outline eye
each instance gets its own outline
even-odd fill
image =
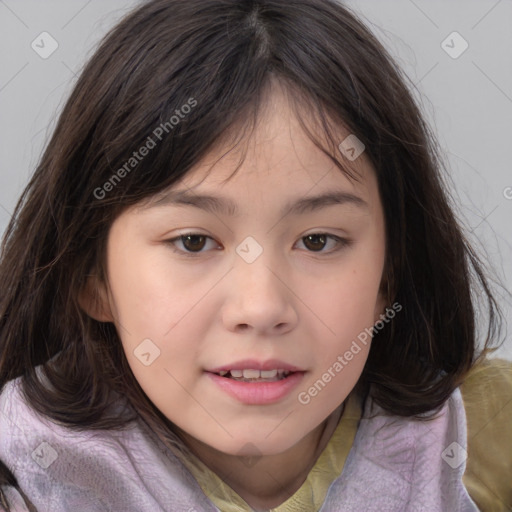
[[[199,255],[200,251],[205,246],[205,242],[207,239],[214,240],[210,237],[197,233],[184,233],[179,236],[174,238],[166,241],[172,246],[173,251],[184,253],[187,256],[193,257]],[[175,248],[175,243],[182,242],[185,251],[181,250]]]
[[[328,254],[336,252],[350,245],[352,241],[325,233],[313,233],[300,238],[301,241],[305,241],[304,245],[306,246],[309,252]],[[197,233],[190,233],[184,233],[179,236],[165,241],[167,242],[175,252],[181,253],[188,257],[196,257],[200,255],[208,240],[213,240],[211,237]],[[322,251],[329,239],[334,240],[334,249],[327,251]],[[185,250],[176,248],[177,243],[181,243]]]
[[[349,240],[325,233],[315,233],[304,236],[300,239],[304,241],[304,245],[309,249],[311,248],[311,252],[317,252],[332,253],[337,251],[350,244]],[[325,251],[321,251],[325,246],[328,239],[334,240],[335,244],[334,243],[335,248],[333,250]]]

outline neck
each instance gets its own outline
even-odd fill
[[[257,471],[242,457],[221,452],[201,442],[182,431],[178,433],[185,444],[208,468],[214,472],[256,511],[262,511],[279,506],[292,496],[302,485],[335,431],[341,417],[344,407],[343,403],[323,422],[295,445],[284,452],[274,455],[263,456],[256,461]],[[234,464],[244,459],[244,464]]]

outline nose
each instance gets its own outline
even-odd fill
[[[222,317],[225,328],[233,332],[253,331],[253,335],[269,336],[277,334],[282,334],[294,328],[298,319],[290,277],[282,267],[276,264],[275,258],[271,258],[264,252],[252,263],[245,262],[243,258],[235,258],[234,267],[228,275],[228,281],[226,297],[222,310]]]

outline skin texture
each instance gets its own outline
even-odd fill
[[[374,325],[387,306],[379,293],[385,260],[385,223],[375,173],[363,154],[350,164],[361,176],[361,183],[351,182],[303,133],[282,90],[273,89],[257,127],[248,141],[246,159],[236,175],[224,184],[220,183],[235,169],[240,156],[234,149],[212,166],[227,150],[221,147],[193,169],[173,189],[194,188],[194,192],[228,196],[238,204],[240,217],[209,213],[189,206],[163,204],[130,208],[114,221],[109,234],[107,256],[108,283],[94,283],[104,302],[99,310],[84,301],[84,308],[98,320],[115,322],[131,369],[150,400],[177,426],[182,439],[200,459],[218,474],[254,508],[261,509],[278,506],[299,488],[332,434],[341,410],[340,405],[356,384],[367,359],[370,342],[306,406],[298,401],[298,393],[311,387],[345,353],[360,332]],[[204,370],[248,358],[264,361],[275,357],[307,371],[297,389],[276,403],[267,405],[245,405],[226,394],[209,379]],[[303,215],[280,215],[281,209],[288,201],[337,189],[352,193],[367,201],[366,209],[350,204],[329,206]],[[161,352],[149,366],[143,365],[133,352],[148,337]],[[250,265],[235,250],[250,235],[264,250]],[[187,245],[200,253],[188,258],[182,241],[168,242],[186,231],[211,237]],[[330,238],[309,242],[302,237],[323,232],[353,241],[335,252],[338,243]],[[255,465],[247,465],[243,456],[259,456]],[[349,134],[340,131],[340,141]]]

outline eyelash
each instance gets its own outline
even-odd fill
[[[187,233],[183,233],[176,237],[164,241],[171,247],[171,249],[175,252],[179,253],[187,257],[195,258],[200,256],[204,251],[203,250],[195,252],[186,250],[177,249],[174,244],[179,241],[188,236],[197,236],[204,237],[207,239],[214,240],[210,237],[201,233],[189,232]],[[311,233],[300,238],[301,239],[311,236],[324,236],[327,238],[333,239],[338,243],[338,247],[333,250],[327,252],[323,251],[306,251],[315,254],[327,254],[329,255],[337,252],[351,245],[352,240],[347,239],[326,233]]]

